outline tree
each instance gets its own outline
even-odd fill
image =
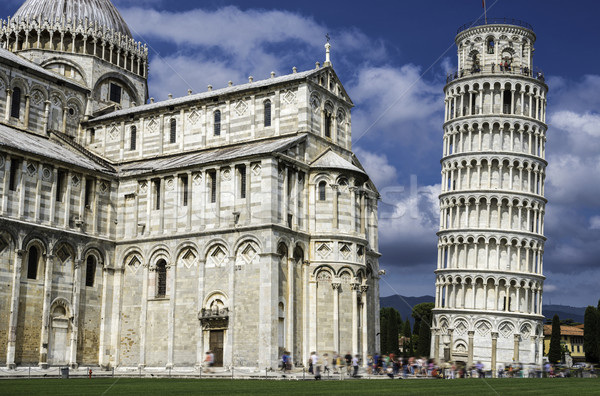
[[[404,322],[402,334],[403,336],[403,354],[405,357],[412,356],[413,354],[413,350],[411,340],[411,326],[410,322],[407,317],[407,320]]]
[[[412,343],[416,352],[421,356],[428,356],[431,342],[431,336],[430,329],[432,318],[432,311],[434,307],[435,303],[421,303],[414,306],[411,315],[415,320],[413,331],[414,335],[417,335]],[[420,329],[424,326],[427,326],[427,331]],[[426,353],[422,353],[422,351],[426,351]]]
[[[552,321],[552,330],[548,355],[548,359],[550,363],[559,363],[562,358],[562,353],[560,339],[561,341],[560,326],[560,322],[559,315],[555,314]]]
[[[586,361],[592,363],[598,363],[600,360],[600,337],[598,336],[600,333],[600,317],[599,310],[592,306],[588,306],[585,311],[584,318],[584,345],[583,345]]]
[[[381,353],[386,354],[393,353],[397,354],[399,350],[399,337],[402,321],[399,313],[396,309],[389,307],[391,308],[380,308],[380,349]]]
[[[422,320],[419,331],[417,355],[424,357],[429,357],[430,352],[431,340],[431,324],[430,320]]]

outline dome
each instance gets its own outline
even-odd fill
[[[84,21],[86,17],[90,25],[98,24],[98,26],[107,28],[131,37],[130,31],[126,23],[118,11],[109,0],[27,0],[17,11],[12,18],[38,20],[41,24],[45,21],[53,22],[57,20],[72,21]]]

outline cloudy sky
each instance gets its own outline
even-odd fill
[[[137,39],[147,42],[150,48],[150,95],[160,101],[169,95],[183,96],[190,87],[195,92],[205,91],[208,83],[217,88],[226,86],[228,81],[244,83],[250,74],[257,80],[269,77],[271,70],[280,75],[290,73],[294,65],[300,70],[314,69],[315,61],[324,61],[325,34],[331,35],[333,65],[355,104],[352,117],[354,149],[381,192],[380,213],[380,235],[381,265],[387,272],[381,283],[381,295],[399,294],[417,296],[434,293],[438,219],[437,196],[439,192],[445,72],[456,65],[455,33],[458,27],[483,15],[482,0],[372,1],[312,1],[284,2],[272,0],[243,1],[139,0],[114,0]],[[548,97],[547,190],[545,264],[544,302],[583,306],[596,303],[600,297],[600,64],[598,18],[600,3],[591,0],[572,2],[560,0],[531,1],[513,0],[487,0],[489,17],[509,17],[523,20],[533,25],[538,38],[533,63],[544,71],[550,90]],[[16,11],[22,0],[4,0],[0,5],[0,16],[5,17]]]

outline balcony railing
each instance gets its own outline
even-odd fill
[[[533,26],[530,24],[521,20],[510,18],[502,17],[504,18],[496,18],[478,19],[465,24],[458,28],[457,33],[458,34],[467,29],[478,26],[496,24],[504,24],[518,26],[528,29],[533,31]]]
[[[527,67],[519,66],[508,66],[492,64],[491,65],[481,66],[474,66],[469,69],[463,69],[457,70],[447,73],[446,83],[450,83],[450,82],[460,78],[483,74],[496,74],[524,76],[534,78],[542,82],[545,82],[544,72],[537,67],[533,70]]]
[[[202,309],[200,313],[199,318],[201,320],[220,319],[224,319],[228,318],[228,308],[222,308],[220,309]]]

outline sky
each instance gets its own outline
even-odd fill
[[[272,70],[278,75],[290,74],[294,65],[300,71],[313,69],[316,61],[324,62],[326,34],[331,36],[331,59],[334,68],[355,105],[352,114],[353,149],[380,191],[379,216],[381,267],[387,271],[380,281],[381,296],[399,294],[407,296],[433,295],[439,221],[438,196],[440,191],[443,111],[443,90],[446,72],[456,67],[457,59],[454,38],[458,27],[483,16],[482,0],[381,1],[314,1],[284,2],[272,0],[243,1],[141,0],[114,0],[136,39],[146,42],[150,50],[150,96],[163,101],[170,92],[176,97],[186,95],[188,89],[201,93],[210,83],[215,89],[227,86],[228,81],[244,84],[251,74],[255,80],[268,78]],[[547,161],[545,234],[547,238],[544,257],[544,303],[578,306],[596,305],[600,297],[600,62],[598,18],[600,2],[590,0],[573,2],[561,0],[487,0],[487,16],[515,18],[532,24],[536,35],[534,65],[544,71],[549,88],[547,116]],[[5,0],[0,3],[0,17],[4,18],[15,12],[23,0]]]

